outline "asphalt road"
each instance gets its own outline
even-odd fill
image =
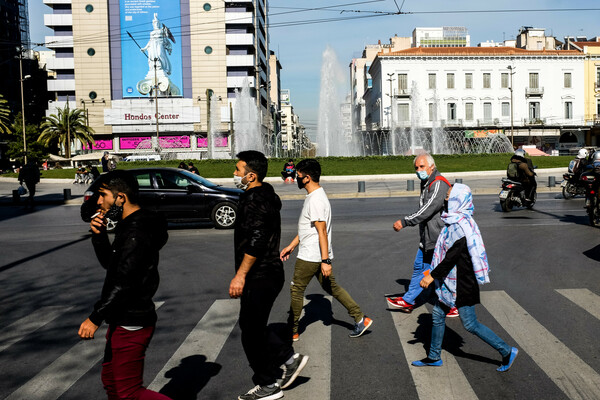
[[[286,399],[428,399],[432,398],[539,399],[600,399],[600,347],[597,343],[600,326],[600,230],[588,226],[582,199],[564,200],[555,193],[543,193],[534,209],[501,213],[496,196],[475,196],[476,216],[486,245],[491,266],[491,284],[482,287],[482,305],[476,307],[479,319],[521,352],[509,373],[496,373],[500,358],[495,351],[463,329],[459,319],[447,320],[442,368],[416,369],[409,362],[425,357],[431,329],[430,303],[408,314],[386,310],[385,293],[402,293],[409,279],[418,242],[416,227],[394,233],[391,226],[400,214],[414,211],[417,198],[332,199],[334,263],[335,276],[374,321],[371,331],[356,340],[347,337],[352,321],[338,302],[329,300],[314,282],[307,291],[307,304],[296,349],[311,356],[309,364],[294,386],[284,394]],[[104,272],[95,259],[86,226],[78,217],[78,206],[42,206],[30,214],[11,206],[0,207],[0,372],[0,399],[105,399],[100,379],[103,338],[82,343],[76,332],[100,294]],[[161,252],[161,285],[154,300],[160,302],[158,327],[146,359],[145,382],[180,399],[232,399],[252,388],[251,373],[241,347],[237,315],[237,300],[228,300],[227,289],[233,274],[233,231],[217,231],[208,225],[171,225],[169,242]],[[283,245],[293,238],[302,201],[288,200],[282,208]],[[273,324],[286,321],[290,294],[285,286],[271,314]],[[288,281],[292,274],[293,260],[285,264]]]

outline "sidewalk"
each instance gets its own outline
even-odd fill
[[[419,196],[419,182],[415,174],[392,174],[389,175],[331,176],[321,176],[321,183],[330,198],[362,198]],[[36,187],[36,203],[41,205],[54,204],[61,204],[78,205],[82,203],[84,193],[89,185],[73,184],[71,179],[43,179]],[[499,171],[476,171],[447,173],[443,174],[452,184],[458,179],[462,179],[462,183],[469,185],[474,194],[499,194],[501,178],[507,175],[503,169]],[[537,170],[538,193],[554,192],[559,193],[561,189],[562,174],[566,172],[566,168],[541,169]],[[282,200],[299,200],[304,199],[305,193],[297,188],[296,184],[285,184],[279,177],[269,177],[264,180],[273,185]],[[0,206],[14,205],[12,197],[12,191],[18,188],[18,180],[14,178],[0,178]],[[233,178],[228,178],[209,179],[215,183],[225,186],[233,187]],[[71,192],[72,200],[65,200],[63,191],[68,188]],[[549,177],[554,177],[556,183],[554,187],[548,187]],[[365,192],[358,192],[360,182],[364,182]],[[407,187],[411,180],[414,186],[414,190],[408,192]]]

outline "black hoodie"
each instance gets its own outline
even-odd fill
[[[101,298],[95,305],[94,310],[89,318],[94,324],[100,325],[105,319],[107,323],[122,326],[154,326],[157,318],[152,298],[157,290],[159,283],[158,263],[159,259],[159,250],[166,244],[168,237],[166,221],[159,215],[151,211],[141,209],[129,215],[117,224],[113,243],[111,244],[106,233],[92,235],[92,241],[97,257],[101,264],[107,271],[102,292]]]
[[[234,235],[235,259],[235,270],[238,270],[246,253],[257,258],[246,277],[246,281],[261,280],[279,281],[284,279],[283,264],[279,257],[279,250],[281,231],[281,223],[280,212],[282,204],[280,199],[270,184],[264,182],[263,185],[246,190],[240,197]]]

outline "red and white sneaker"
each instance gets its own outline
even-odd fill
[[[446,315],[446,317],[451,318],[459,317],[459,313],[457,308],[455,307],[454,307],[450,309],[450,310]]]
[[[387,302],[389,307],[398,309],[404,312],[409,313],[413,311],[414,305],[408,303],[404,301],[402,297],[398,297],[394,298],[387,298]]]

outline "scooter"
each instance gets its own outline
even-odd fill
[[[598,192],[600,181],[599,175],[594,170],[590,170],[581,174],[580,180],[583,185],[585,185],[585,206],[589,219],[590,225],[595,227],[600,226],[600,201]]]
[[[507,178],[502,178],[501,192],[499,194],[500,204],[503,211],[508,213],[514,207],[525,207],[531,209],[535,204],[537,197],[537,193],[535,189],[532,191],[531,198],[527,199],[525,195],[525,189],[520,182],[511,180]]]
[[[575,196],[580,195],[584,196],[586,193],[586,185],[581,181],[580,176],[577,176],[569,171],[568,173],[563,174],[563,180],[561,184],[562,190],[562,194],[565,199],[569,199]]]

